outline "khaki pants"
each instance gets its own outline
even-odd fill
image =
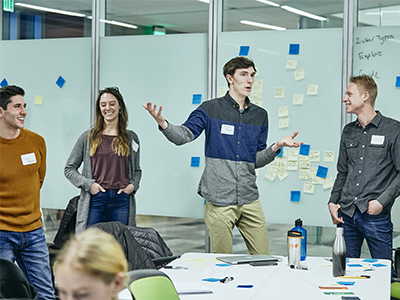
[[[244,239],[248,250],[250,254],[270,254],[267,228],[264,214],[259,200],[257,200],[252,203],[243,205],[219,206],[215,206],[207,201],[206,203],[204,219],[209,233],[212,253],[232,253],[232,246],[233,240],[232,231],[235,225],[236,225]]]

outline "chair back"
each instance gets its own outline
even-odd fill
[[[168,276],[164,273],[158,270],[150,269],[145,269],[141,270],[135,270],[128,273],[130,282],[129,285],[129,289],[133,295],[133,299],[138,300],[179,300],[179,297],[172,282]]]
[[[39,295],[35,288],[29,283],[21,269],[14,263],[10,261],[0,258],[0,299],[7,299],[30,300],[39,300]]]

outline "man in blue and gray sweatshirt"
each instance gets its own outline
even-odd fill
[[[203,102],[197,109],[192,112],[184,124],[179,126],[169,123],[162,115],[162,105],[157,111],[157,106],[149,102],[143,106],[153,117],[168,140],[177,145],[181,145],[193,141],[205,130],[206,137],[205,148],[205,168],[198,189],[199,195],[206,199],[205,214],[204,218],[210,237],[212,253],[232,253],[232,230],[236,224],[243,237],[250,254],[270,254],[267,229],[265,218],[259,199],[259,194],[256,182],[255,168],[260,168],[271,162],[279,153],[282,146],[298,147],[302,144],[294,140],[297,131],[291,136],[285,137],[269,147],[266,146],[268,127],[268,114],[264,109],[251,103],[248,97],[251,92],[256,72],[254,62],[245,57],[236,57],[227,62],[223,69],[224,75],[228,83],[229,90],[224,97]]]

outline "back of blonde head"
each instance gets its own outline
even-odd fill
[[[126,274],[128,267],[127,259],[120,245],[113,236],[97,228],[90,228],[82,233],[72,237],[61,250],[56,259],[54,267],[55,271],[58,265],[65,264],[69,264],[76,269],[83,271],[93,276],[102,280],[107,284],[111,283],[117,273],[121,273]]]

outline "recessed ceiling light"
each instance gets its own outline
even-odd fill
[[[281,8],[293,13],[295,13],[304,16],[321,21],[326,21],[327,19],[323,17],[319,16],[303,11],[293,8],[289,6],[281,6]]]
[[[81,17],[85,17],[86,15],[84,14],[72,12],[61,10],[38,6],[22,3],[15,3],[15,6],[23,7],[35,10],[37,10],[54,13],[67,15],[72,16]]]
[[[258,2],[266,4],[271,6],[278,7],[281,5],[274,2],[265,0],[256,0],[254,1],[258,1]],[[198,0],[200,1],[202,0]]]
[[[286,28],[273,25],[272,25],[261,23],[245,20],[241,20],[240,23],[247,25],[259,27],[269,29],[282,31],[287,29]]]

